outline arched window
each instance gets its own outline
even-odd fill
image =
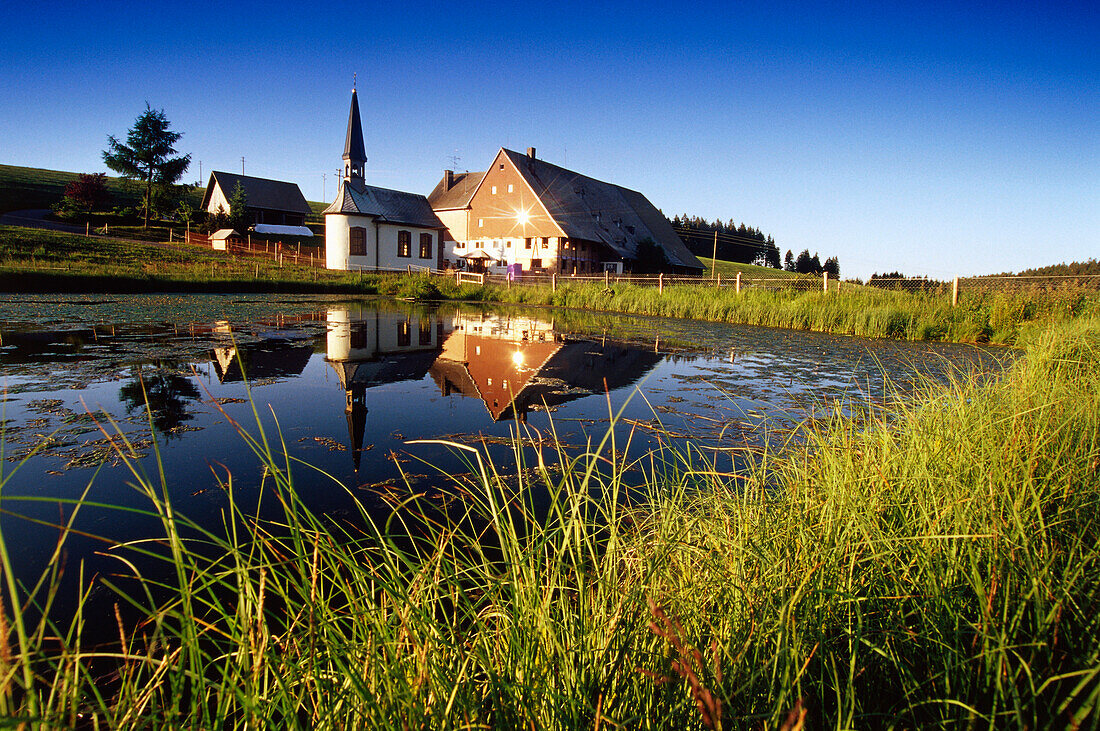
[[[411,258],[411,233],[406,230],[398,231],[398,238],[397,257]]]
[[[432,259],[432,249],[433,237],[431,233],[421,233],[419,239],[419,258],[424,259]]]

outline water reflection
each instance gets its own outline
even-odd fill
[[[331,308],[327,313],[326,361],[336,373],[340,384],[345,392],[345,412],[354,467],[359,471],[367,419],[366,390],[384,384],[420,380],[425,376],[434,360],[444,334],[444,321],[432,314],[385,311],[374,308]]]
[[[153,427],[167,439],[179,435],[183,422],[191,420],[193,416],[188,410],[189,403],[200,400],[200,392],[190,378],[190,374],[177,363],[167,361],[144,365],[136,365],[131,368],[132,380],[119,389],[119,399],[125,406],[128,414],[144,413],[147,407]]]
[[[529,411],[559,405],[575,399],[634,383],[661,360],[657,350],[599,340],[572,339],[554,331],[554,322],[533,318],[481,314],[473,316],[459,314],[454,317],[451,332],[444,342],[442,350],[429,372],[444,396],[456,393],[482,400],[494,421],[516,418],[525,423]]]

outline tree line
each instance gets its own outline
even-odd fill
[[[754,264],[779,269],[781,265],[779,251],[772,236],[764,234],[760,229],[730,220],[724,223],[719,218],[712,222],[697,216],[685,214],[668,219],[692,253],[701,258],[708,259],[713,255],[722,260]],[[716,247],[714,233],[718,233]]]
[[[684,241],[691,252],[702,259],[708,259],[714,256],[723,260],[758,265],[802,274],[821,275],[826,272],[832,277],[839,278],[840,270],[838,258],[834,256],[821,261],[817,251],[812,256],[808,250],[804,250],[796,256],[789,249],[783,259],[773,237],[757,228],[731,220],[724,222],[717,218],[712,222],[698,216],[691,216],[685,213],[668,220]]]

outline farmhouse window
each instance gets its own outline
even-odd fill
[[[411,343],[411,334],[410,323],[407,321],[402,321],[397,324],[397,336],[398,346],[409,346]]]
[[[411,232],[403,230],[398,232],[398,236],[397,257],[411,258]]]
[[[531,268],[533,269],[542,268],[542,259],[536,258],[531,260]]]
[[[356,256],[366,256],[366,229],[363,227],[351,227],[349,237],[349,255]]]
[[[508,187],[508,192],[511,193],[512,193],[514,189],[513,184],[509,184]]]
[[[525,240],[525,249],[531,249],[532,247],[532,238],[530,237],[526,237]]]
[[[480,218],[478,220],[478,227],[483,227],[484,223],[484,219]]]
[[[542,242],[541,242],[543,247],[547,247],[549,244],[549,238],[547,237],[542,237]]]
[[[496,193],[497,195],[497,186],[491,186],[491,194],[495,195]]]
[[[420,233],[419,258],[424,259],[428,259],[432,258],[432,234],[428,233]]]

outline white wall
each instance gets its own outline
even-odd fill
[[[211,197],[206,210],[212,214],[216,214],[220,210],[227,214],[230,212],[230,204],[224,193],[221,189],[220,185],[215,184],[211,193]]]
[[[374,259],[376,227],[369,217],[344,214],[325,214],[326,265],[328,269],[342,270],[364,268],[372,269],[377,266]],[[366,255],[351,257],[349,253],[350,241],[350,228],[354,226],[364,227],[366,234]]]
[[[404,269],[409,265],[434,269],[437,267],[437,254],[441,236],[439,230],[420,228],[402,225],[379,224],[378,256],[379,258],[378,267],[384,269]],[[410,257],[398,257],[398,231],[410,231]],[[420,249],[420,236],[423,232],[432,235],[432,244],[431,257],[423,259],[419,257]]]

